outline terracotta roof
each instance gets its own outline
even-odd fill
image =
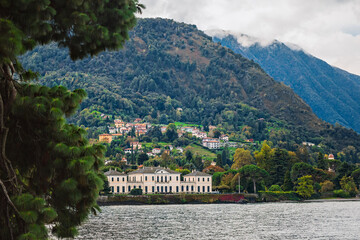
[[[212,175],[197,171],[190,173],[186,175],[185,174],[185,178],[187,176],[208,176],[206,177],[212,176]]]
[[[111,169],[103,174],[106,176],[114,176],[123,175],[127,175],[121,172],[115,171],[117,170],[111,170]]]
[[[163,170],[172,174],[178,174],[180,175],[181,173],[168,169],[167,169],[160,167],[145,167],[140,169],[139,169],[135,171],[129,173],[129,175],[133,174],[142,173],[154,173],[159,170]]]

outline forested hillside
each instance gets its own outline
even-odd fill
[[[89,126],[97,126],[102,122],[91,114],[95,111],[120,116],[124,119],[139,117],[155,123],[167,123],[177,121],[198,123],[204,125],[217,125],[227,131],[235,131],[257,140],[269,139],[278,146],[293,149],[303,141],[310,141],[323,146],[329,151],[337,152],[350,145],[360,150],[360,138],[355,132],[338,126],[334,127],[320,120],[306,103],[288,87],[275,81],[262,70],[259,65],[212,41],[211,37],[198,30],[194,26],[163,19],[140,19],[137,26],[130,34],[130,39],[122,51],[101,53],[97,57],[74,62],[68,57],[67,50],[58,48],[55,44],[39,47],[23,56],[22,61],[25,67],[39,72],[41,82],[50,85],[63,85],[71,89],[84,88],[88,94],[88,99],[82,103],[81,109],[72,122]]]
[[[217,37],[215,33],[214,41],[219,42],[224,46],[230,48],[235,52],[255,61],[271,76],[276,80],[283,82],[290,87],[302,98],[309,104],[316,115],[328,122],[333,124],[338,123],[342,125],[353,129],[360,133],[360,76],[355,75],[331,66],[325,62],[306,53],[302,50],[288,47],[286,44],[276,41],[269,45],[263,47],[260,43],[256,43],[250,46],[244,46],[232,35],[228,35],[224,37]],[[244,34],[242,37],[247,38]]]

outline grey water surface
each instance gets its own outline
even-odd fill
[[[325,239],[360,239],[360,202],[313,202],[309,203],[269,203],[241,205],[237,204],[213,204],[179,205],[113,206],[101,206],[102,212],[96,216],[91,216],[87,222],[80,227],[78,239],[209,239]]]

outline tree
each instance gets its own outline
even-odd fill
[[[331,181],[327,180],[325,181],[321,183],[320,182],[321,190],[320,189],[321,193],[325,193],[328,192],[333,191],[334,187],[334,185]]]
[[[23,69],[16,57],[40,44],[57,42],[59,46],[68,48],[70,56],[73,60],[95,55],[101,51],[121,48],[128,37],[128,32],[136,23],[135,13],[145,7],[136,0],[98,1],[73,1],[66,4],[62,1],[35,1],[6,0],[1,3],[0,13],[0,165],[0,226],[0,239],[24,238],[29,239],[46,239],[48,234],[45,224],[50,224],[54,234],[60,237],[73,237],[76,233],[76,227],[85,220],[90,211],[97,212],[96,198],[99,191],[103,186],[102,175],[99,169],[105,148],[99,145],[90,146],[85,137],[86,133],[83,129],[65,123],[65,118],[72,114],[86,95],[84,91],[78,90],[71,92],[62,87],[49,88],[22,82],[37,77],[32,71]]]
[[[254,153],[256,162],[259,167],[264,169],[267,170],[269,169],[269,162],[272,155],[271,147],[269,146],[267,141],[264,141],[261,148],[260,152],[257,151]]]
[[[168,139],[168,141],[172,142],[173,141],[178,138],[178,135],[176,125],[174,123],[170,123],[172,124],[169,124],[166,130],[165,134]]]
[[[307,175],[312,175],[314,171],[313,167],[307,163],[301,162],[299,163],[294,164],[291,170],[291,178],[293,182],[294,182],[301,177]]]
[[[196,155],[194,160],[194,164],[196,168],[198,171],[202,171],[203,169],[202,157],[200,155]]]
[[[289,191],[293,190],[293,182],[291,181],[290,170],[287,170],[284,177],[284,183],[282,187],[284,191]]]
[[[317,167],[320,169],[327,170],[328,168],[328,163],[327,163],[323,154],[324,153],[319,152],[318,155],[318,160]]]
[[[308,175],[301,177],[297,180],[296,193],[303,198],[310,198],[312,194],[316,193],[315,192],[313,186],[312,176]]]
[[[253,158],[251,154],[250,150],[246,150],[243,148],[237,148],[234,155],[234,162],[232,166],[231,165],[231,169],[237,169],[237,170],[246,165],[252,164],[254,159]]]
[[[289,157],[287,151],[279,148],[276,148],[272,156],[268,161],[268,163],[269,161],[268,172],[270,176],[270,184],[275,185],[280,185],[284,182],[284,178],[286,171],[287,168],[289,164]]]
[[[137,161],[138,165],[142,165],[145,161],[149,160],[149,158],[147,154],[143,152],[138,155],[138,159]]]
[[[256,182],[258,182],[266,179],[269,175],[266,170],[260,168],[255,165],[244,165],[239,171],[239,172],[241,176],[251,180],[253,183],[254,193],[256,193]]]
[[[355,195],[358,191],[354,181],[352,177],[348,176],[344,176],[340,181],[341,188],[346,192],[350,193],[350,195]]]
[[[353,177],[355,183],[359,186],[360,184],[360,168],[355,170],[351,173],[351,177]]]
[[[222,158],[221,154],[217,154],[216,161],[216,166],[222,167],[223,165]]]

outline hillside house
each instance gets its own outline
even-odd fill
[[[110,134],[100,134],[99,137],[99,142],[111,143],[112,141],[112,135]]]

